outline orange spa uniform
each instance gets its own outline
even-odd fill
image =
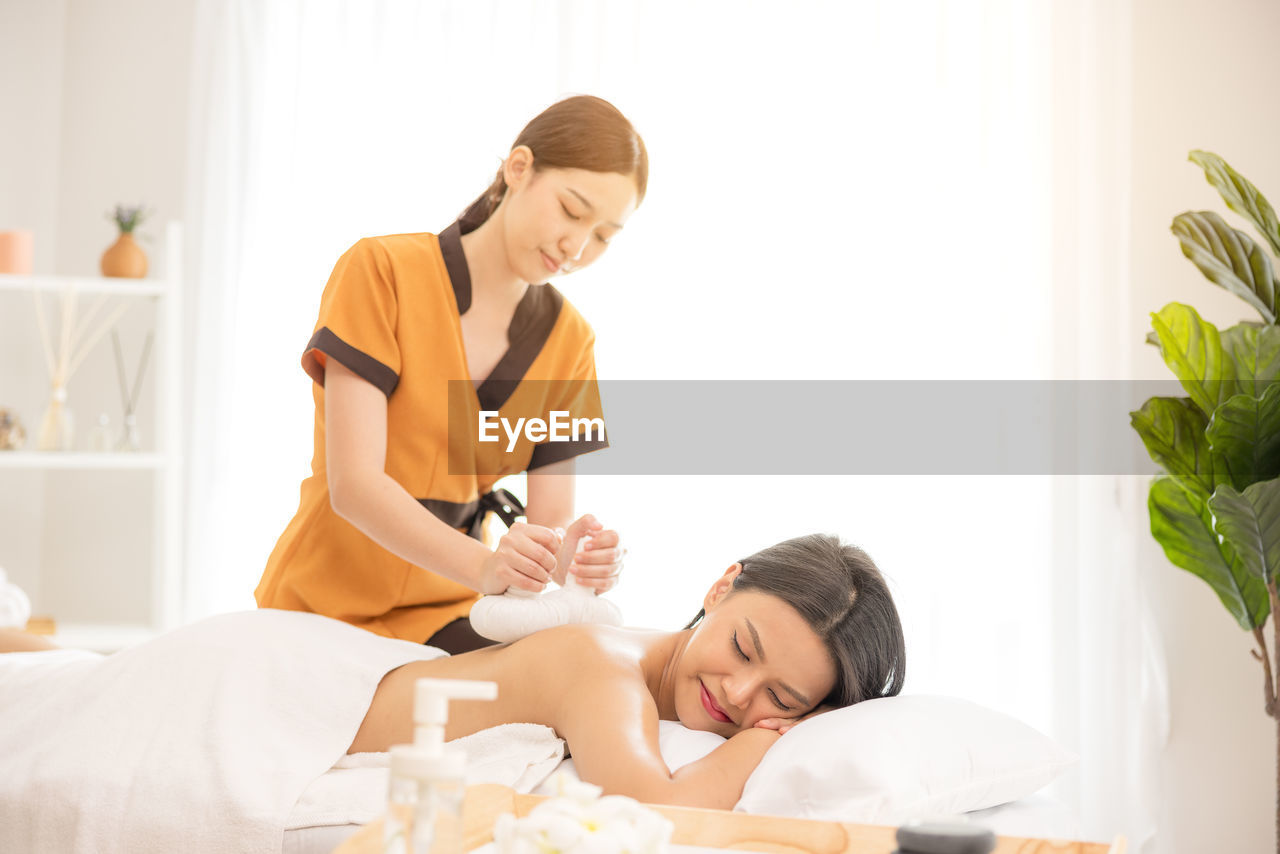
[[[500,477],[556,462],[608,445],[599,432],[570,441],[533,443],[523,431],[509,454],[507,433],[497,426],[498,442],[479,442],[479,411],[497,411],[513,425],[519,416],[547,418],[552,410],[570,411],[573,418],[601,418],[594,363],[592,330],[582,316],[549,284],[529,286],[508,327],[509,349],[479,389],[472,384],[466,362],[460,319],[471,305],[471,281],[459,237],[474,227],[465,217],[442,232],[395,235],[361,239],[339,259],[325,289],[315,330],[301,361],[313,381],[315,407],[313,472],[302,484],[298,511],[276,544],[255,593],[258,606],[317,612],[387,636],[421,643],[453,620],[467,615],[478,594],[466,586],[416,566],[387,551],[332,511],[326,477],[324,377],[325,363],[333,358],[383,391],[387,397],[386,472],[439,519],[482,540],[487,514],[495,511],[509,526],[524,510],[507,490],[490,491]]]

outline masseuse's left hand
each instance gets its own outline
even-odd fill
[[[598,594],[609,591],[617,582],[625,554],[625,549],[621,547],[619,533],[615,530],[605,528],[592,514],[586,514],[571,524],[564,534],[560,550],[557,555],[557,568],[554,576],[556,581],[563,584],[569,573],[573,575],[580,585],[592,589]]]

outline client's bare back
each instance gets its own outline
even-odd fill
[[[608,679],[647,691],[639,663],[647,642],[662,634],[600,626],[565,626],[540,632],[515,642],[430,661],[411,662],[384,676],[348,753],[386,751],[390,745],[412,741],[412,719],[413,687],[416,680],[423,677],[489,680],[500,685],[496,702],[454,701],[446,734],[450,740],[507,722],[539,723],[555,728],[565,700],[573,695],[573,684]]]

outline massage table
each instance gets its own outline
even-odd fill
[[[891,854],[896,848],[894,827],[755,815],[721,810],[668,806],[652,807],[675,824],[671,843],[706,851],[722,850],[761,852],[765,854]],[[493,841],[492,829],[498,815],[507,812],[521,818],[546,798],[542,796],[519,794],[503,785],[481,784],[467,788],[463,813],[465,850],[473,851]],[[1123,854],[1123,841],[1112,844],[999,836],[995,854]],[[333,854],[381,854],[382,823],[380,818],[362,828],[336,848]]]

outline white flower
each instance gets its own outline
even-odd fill
[[[671,822],[631,798],[620,796],[600,797],[601,788],[570,778],[562,773],[555,779],[559,796],[540,803],[524,817],[517,819],[507,813],[499,817],[493,831],[499,854],[661,854],[666,851],[673,829]]]

